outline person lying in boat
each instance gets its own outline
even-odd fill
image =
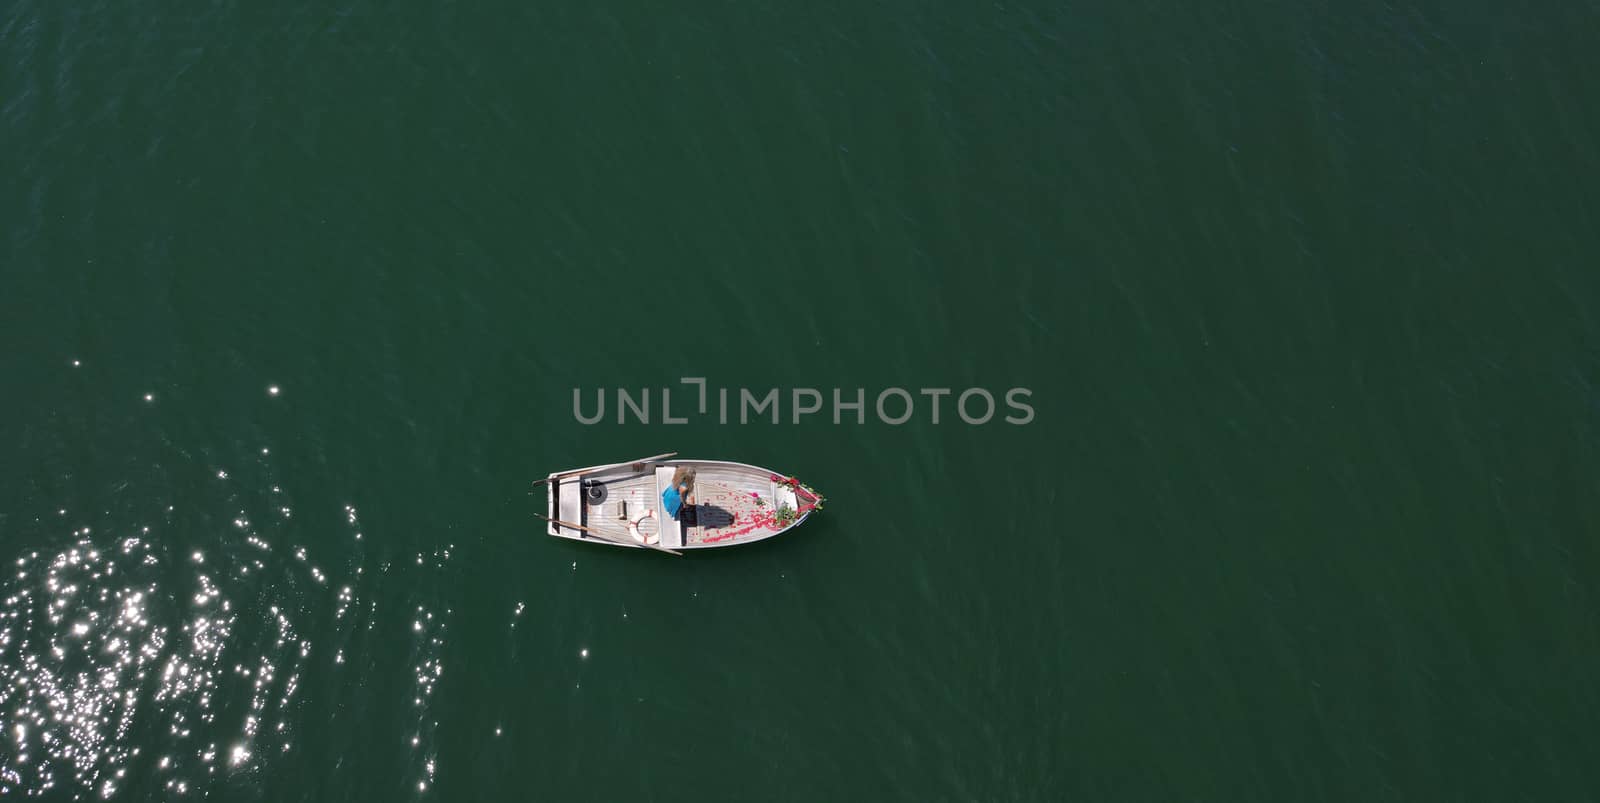
[[[662,495],[663,507],[667,514],[675,519],[679,518],[685,504],[692,509],[694,505],[694,489],[696,472],[694,468],[680,466],[675,470],[671,482]]]

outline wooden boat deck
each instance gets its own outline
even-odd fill
[[[804,519],[809,510],[781,526],[777,521],[777,507],[799,505],[794,490],[775,481],[770,471],[753,465],[720,461],[647,461],[577,470],[571,478],[548,485],[547,508],[552,519],[581,524],[583,528],[549,526],[549,534],[575,539],[641,547],[648,545],[641,538],[657,537],[658,548],[698,548],[723,546],[764,539]],[[694,505],[684,509],[678,522],[664,516],[660,496],[678,465],[692,465],[696,470]],[[583,482],[603,484],[605,491],[598,504],[588,501]],[[626,504],[626,516],[619,516],[619,502]]]
[[[683,528],[682,545],[671,537],[663,539],[662,545],[671,547],[714,544],[746,537],[759,537],[778,528],[774,521],[777,489],[768,474],[739,466],[701,466],[697,467],[694,516],[694,524]],[[645,520],[639,527],[645,535],[670,529],[659,526],[663,515],[654,474],[646,473],[615,476],[600,474],[592,478],[606,484],[606,496],[598,506],[584,501],[586,526],[605,537],[634,541],[629,520],[638,521],[646,509],[654,511],[655,520]],[[628,520],[618,519],[615,514],[617,501],[627,502]]]
[[[604,482],[606,489],[606,497],[600,505],[585,503],[586,526],[604,536],[630,542],[634,541],[630,528],[630,521],[615,518],[615,508],[617,501],[626,501],[629,519],[636,520],[647,510],[655,511],[656,518],[661,515],[659,500],[655,493],[654,472],[648,471],[643,473],[621,475],[614,477],[601,475],[597,478]],[[648,533],[659,533],[659,519],[640,524],[641,531]]]
[[[685,545],[710,544],[737,539],[743,536],[760,536],[778,528],[773,525],[773,513],[775,509],[775,487],[768,474],[737,466],[699,466],[697,470],[695,497],[697,522],[685,530]]]

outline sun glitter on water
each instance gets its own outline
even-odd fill
[[[211,795],[229,775],[261,768],[295,747],[295,734],[306,714],[300,686],[316,652],[299,621],[326,611],[340,649],[323,657],[330,667],[342,665],[354,631],[372,629],[375,606],[362,606],[359,559],[337,571],[347,580],[329,589],[329,574],[304,546],[276,547],[269,541],[293,534],[283,495],[263,495],[274,530],[262,531],[242,512],[160,524],[74,526],[66,543],[7,557],[10,571],[0,578],[0,782],[0,795],[77,797]],[[416,777],[430,785],[434,779],[433,722],[426,704],[442,674],[442,617],[424,608],[412,703],[421,744]],[[177,531],[199,529],[208,532],[203,549]],[[51,539],[42,533],[30,539],[42,543]]]

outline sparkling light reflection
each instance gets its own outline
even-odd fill
[[[322,572],[301,560],[271,564],[250,556],[270,553],[270,544],[253,534],[218,543],[215,560],[200,550],[172,556],[148,526],[137,526],[133,536],[91,538],[88,526],[72,531],[77,540],[53,551],[32,551],[11,560],[15,570],[0,584],[0,789],[25,796],[113,797],[142,782],[159,785],[167,796],[209,792],[211,783],[230,772],[247,770],[263,760],[261,722],[270,719],[276,723],[270,734],[272,754],[289,751],[302,674],[313,644],[297,633],[288,605],[262,605],[278,592],[276,583],[227,570],[243,561],[280,570],[280,576],[325,582]],[[355,592],[346,585],[339,604],[353,605]],[[160,748],[142,759],[136,743]],[[232,731],[235,735],[219,744],[208,740]]]
[[[453,546],[396,553],[393,561],[366,565],[358,514],[353,504],[330,517],[310,506],[293,511],[287,489],[258,479],[254,460],[233,466],[237,480],[215,463],[201,464],[200,474],[226,503],[186,502],[181,513],[162,499],[159,520],[83,524],[83,502],[42,517],[50,533],[33,542],[57,544],[46,550],[0,553],[8,572],[0,580],[0,798],[226,799],[229,776],[270,767],[273,758],[296,749],[296,730],[328,712],[304,701],[303,676],[316,668],[336,684],[365,684],[369,673],[410,672],[411,681],[382,703],[409,711],[402,734],[391,735],[406,764],[405,782],[430,795],[438,792],[437,719],[432,700],[445,673],[442,659],[451,608],[421,595],[397,606],[387,602],[382,620],[373,584],[399,581],[395,574],[431,576],[450,562]],[[410,638],[410,655],[375,656],[371,644],[397,636]],[[329,524],[350,527],[331,547],[321,532]]]

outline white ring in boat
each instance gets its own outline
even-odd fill
[[[642,544],[654,544],[659,542],[659,533],[647,538],[641,533],[638,528],[639,523],[645,519],[654,517],[654,513],[653,509],[647,509],[644,514],[631,521],[629,527],[629,533],[635,540]]]

